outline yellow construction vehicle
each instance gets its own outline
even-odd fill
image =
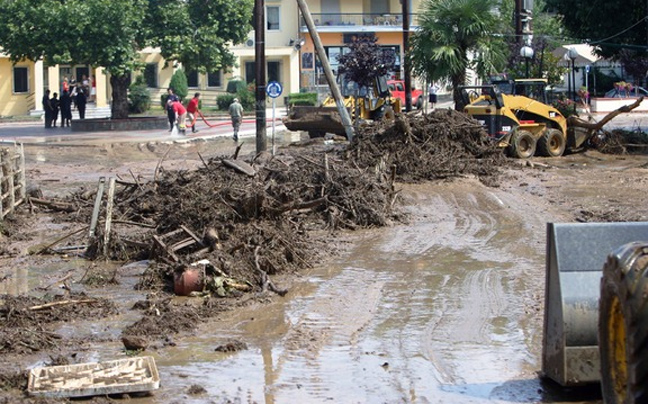
[[[542,365],[542,375],[564,386],[574,386],[600,382],[605,404],[631,404],[648,403],[648,222],[628,223],[548,223],[547,230],[546,281]]]
[[[561,156],[567,150],[574,150],[580,148],[586,141],[586,135],[583,131],[568,130],[566,118],[558,110],[547,103],[544,90],[545,81],[535,79],[525,81],[516,81],[509,87],[513,94],[507,94],[501,91],[500,86],[495,84],[476,86],[461,86],[462,101],[464,106],[464,112],[480,122],[485,128],[490,136],[513,157],[525,159],[534,156],[536,152],[540,155],[551,157]]]
[[[349,112],[353,120],[370,120],[393,119],[395,112],[401,110],[400,101],[396,98],[392,97],[385,77],[376,79],[373,86],[368,88],[361,88],[353,81],[346,79],[344,75],[339,75],[338,82],[344,101],[344,105]],[[321,106],[292,106],[283,121],[287,129],[294,131],[306,131],[311,138],[321,137],[328,133],[345,136],[345,130],[334,99],[331,95],[323,101]]]

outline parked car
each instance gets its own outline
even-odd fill
[[[405,108],[405,85],[403,80],[388,80],[387,83],[393,97],[400,99],[401,105]],[[411,93],[412,105],[418,109],[422,108],[424,104],[424,96],[422,91],[413,87]]]
[[[620,90],[616,88],[612,89],[605,93],[605,98],[628,98],[637,97],[641,96],[648,97],[648,90],[642,87],[633,87],[633,89],[629,91],[625,89]]]

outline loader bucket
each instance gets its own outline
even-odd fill
[[[323,136],[325,132],[345,136],[345,130],[339,113],[336,107],[323,107],[301,106],[293,106],[289,112],[288,116],[283,118],[283,122],[287,129],[294,131],[306,131],[313,137]],[[312,135],[317,133],[317,136]]]
[[[633,241],[648,239],[648,223],[547,223],[547,232],[545,309],[542,364],[542,375],[564,386],[574,386],[600,381],[600,366],[598,344],[598,312],[602,271],[608,255],[619,246]]]

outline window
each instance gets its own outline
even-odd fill
[[[157,63],[150,63],[145,66],[144,75],[145,81],[147,85],[147,87],[152,88],[157,88],[158,86],[157,67]]]
[[[267,80],[268,82],[273,81],[281,82],[280,69],[280,62],[268,62],[267,65],[267,73],[268,77]]]
[[[276,6],[267,6],[266,9],[267,30],[271,31],[272,30],[280,30],[280,7]]]
[[[272,81],[276,81],[281,82],[281,75],[280,62],[274,62],[270,61],[272,62],[267,62],[266,79],[266,83]],[[256,81],[255,62],[245,62],[245,79],[248,84]]]
[[[199,86],[198,81],[198,72],[196,71],[191,71],[187,73],[187,83],[188,87],[192,87],[196,88]]]
[[[13,93],[27,93],[29,90],[29,78],[28,73],[29,71],[27,67],[13,67]]]
[[[220,71],[216,71],[218,72],[214,72],[208,73],[207,78],[208,83],[207,84],[208,87],[222,87],[222,82],[221,80],[222,76]]]

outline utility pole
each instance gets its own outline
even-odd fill
[[[297,2],[314,43],[315,49],[319,58],[332,94],[335,100],[347,138],[350,142],[353,139],[354,131],[349,113],[344,104],[344,101],[341,93],[338,87],[327,57],[324,48],[305,0],[297,0]]]
[[[266,110],[265,106],[266,102],[266,76],[265,67],[266,63],[265,54],[265,9],[264,0],[255,0],[254,12],[255,30],[255,79],[256,83],[255,100],[256,128],[256,152],[259,153],[267,150],[266,117]]]
[[[412,109],[412,98],[411,75],[409,61],[407,55],[409,48],[409,34],[410,26],[409,13],[410,15],[409,6],[410,0],[401,0],[402,5],[403,33],[403,62],[404,74],[405,96],[405,104],[406,112],[410,112]]]
[[[522,8],[523,0],[515,0],[514,23],[515,27],[516,43],[521,46],[523,42],[522,27]]]

